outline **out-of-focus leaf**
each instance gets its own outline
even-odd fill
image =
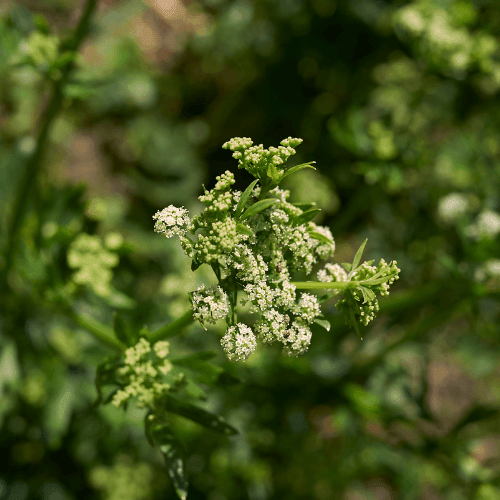
[[[481,406],[483,405],[476,405],[460,420],[458,424],[454,427],[453,432],[457,433],[466,426],[473,423],[488,419],[495,415],[499,416],[500,408]]]
[[[182,456],[182,445],[166,423],[153,428],[151,432],[155,442],[157,443],[162,454],[175,490],[178,497],[182,500],[186,500],[188,492],[188,482],[185,467],[184,460]]]
[[[166,410],[180,415],[216,432],[217,432],[227,435],[233,435],[239,433],[236,429],[227,423],[225,421],[222,417],[212,414],[192,404],[175,399],[171,396],[167,396],[166,401]]]
[[[136,344],[138,339],[137,336],[132,333],[121,316],[115,312],[113,314],[113,329],[116,336],[121,342],[127,346],[132,346]]]

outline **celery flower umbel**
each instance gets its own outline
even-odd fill
[[[215,187],[198,198],[206,207],[202,213],[190,219],[185,209],[169,206],[155,215],[155,230],[167,237],[179,236],[185,253],[192,259],[192,269],[196,270],[201,264],[211,265],[219,284],[208,288],[203,286],[190,294],[194,317],[203,325],[225,318],[228,328],[221,342],[229,360],[245,360],[255,350],[257,338],[266,343],[281,342],[285,354],[296,355],[307,351],[311,338],[311,325],[315,322],[324,325],[317,295],[299,292],[292,279],[293,273],[300,272],[310,275],[315,265],[334,256],[335,241],[329,228],[315,225],[312,220],[319,211],[312,203],[307,205],[288,202],[290,193],[279,188],[280,180],[302,168],[313,168],[310,162],[287,169],[285,163],[303,140],[289,137],[277,148],[265,149],[248,138],[234,138],[224,144],[223,148],[232,150],[239,168],[244,168],[256,178],[244,192],[233,190],[234,176],[229,170],[217,177]],[[368,279],[370,273],[379,279],[384,265],[363,267],[349,276],[340,266],[329,263],[317,274],[323,288],[332,288],[338,291],[349,286],[354,300],[358,300],[361,291],[355,292],[358,281]],[[252,327],[237,321],[238,293],[243,293],[239,304],[250,302],[250,312],[258,316]],[[369,303],[361,310],[355,310],[356,314],[366,325],[378,307],[374,292]],[[367,284],[384,295],[398,270],[391,266],[381,282]],[[347,308],[351,310],[358,306],[350,299],[338,309]],[[195,239],[187,237],[188,231]]]

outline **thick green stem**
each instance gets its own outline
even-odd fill
[[[343,290],[347,288],[355,288],[359,283],[355,281],[339,282],[315,282],[311,281],[309,282],[291,282],[291,284],[295,285],[296,289],[300,289],[323,290],[332,289]]]
[[[182,316],[173,322],[166,325],[151,333],[149,339],[152,344],[160,340],[166,339],[174,336],[180,333],[186,327],[195,321],[194,320],[191,308]]]
[[[15,246],[16,234],[26,213],[29,198],[38,174],[50,131],[55,118],[61,109],[64,98],[64,89],[73,68],[72,60],[61,68],[61,76],[53,85],[53,92],[46,111],[40,120],[41,126],[36,141],[35,149],[26,163],[18,192],[14,204],[8,232],[7,246],[5,256],[5,275],[6,279],[11,267]],[[76,52],[87,34],[91,17],[99,0],[88,0],[85,6],[80,20],[72,37],[63,44],[64,49]]]

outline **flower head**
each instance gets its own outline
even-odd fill
[[[256,338],[251,328],[242,323],[239,323],[235,326],[230,326],[221,340],[221,343],[227,356],[230,361],[237,361],[241,360],[245,361],[255,350],[256,346]]]

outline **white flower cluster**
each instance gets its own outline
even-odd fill
[[[225,351],[227,356],[230,361],[245,361],[254,351],[256,347],[256,338],[251,328],[242,323],[239,323],[235,326],[230,326],[221,340],[221,344]]]
[[[168,383],[164,381],[165,376],[170,373],[173,367],[167,357],[169,353],[169,343],[165,341],[160,341],[154,344],[153,350],[155,355],[151,356],[152,352],[151,344],[142,337],[136,345],[128,348],[125,352],[125,365],[118,369],[118,373],[125,381],[125,386],[117,391],[112,400],[112,404],[117,407],[124,406],[132,397],[137,397],[137,406],[141,408],[154,408],[156,402],[160,400],[171,390],[172,386],[181,381],[174,378]]]
[[[315,263],[333,257],[335,242],[329,229],[312,223],[302,209],[287,201],[290,193],[277,187],[269,189],[267,173],[270,164],[281,166],[303,140],[290,138],[283,140],[280,147],[266,150],[262,146],[253,146],[250,138],[234,138],[224,144],[224,148],[233,150],[239,164],[260,180],[260,186],[255,186],[245,204],[237,209],[243,193],[231,189],[235,177],[228,171],[218,177],[214,188],[198,198],[207,206],[204,212],[192,219],[192,234],[200,228],[201,232],[191,247],[194,265],[210,264],[218,276],[221,287],[201,288],[192,294],[193,316],[202,322],[213,323],[229,314],[228,294],[233,292],[235,287],[246,294],[240,303],[251,302],[250,312],[259,315],[253,331],[241,323],[230,327],[221,341],[231,360],[246,359],[254,350],[256,337],[267,343],[277,341],[282,343],[286,354],[297,354],[306,351],[311,337],[310,326],[320,314],[320,308],[315,296],[310,294],[296,294],[295,287],[291,282],[291,272],[300,271],[310,274]],[[251,215],[238,218],[260,200],[273,200],[274,204]],[[187,220],[182,229],[190,226]]]
[[[253,146],[253,141],[249,138],[234,138],[224,144],[222,147],[233,151],[233,157],[238,160],[238,168],[244,168],[257,178],[262,179],[267,175],[268,168],[271,164],[277,167],[285,163],[289,157],[296,153],[294,148],[302,143],[302,139],[288,137],[281,142],[279,147],[271,147],[265,150],[262,144]],[[284,170],[281,168],[277,168],[278,174],[283,174]]]
[[[68,266],[76,270],[73,275],[73,281],[78,284],[90,286],[96,294],[105,297],[109,297],[112,291],[111,282],[113,275],[112,268],[118,266],[119,258],[117,254],[106,249],[98,236],[94,236],[83,233],[77,236],[70,246],[67,256]]]
[[[213,286],[206,288],[204,284],[197,288],[197,291],[192,293],[192,301],[193,317],[197,320],[204,326],[205,323],[215,324],[218,320],[223,319],[229,314],[229,305],[227,295],[220,286]]]
[[[190,224],[190,220],[187,214],[189,212],[182,207],[176,207],[171,205],[158,212],[152,217],[155,221],[154,231],[165,235],[165,237],[169,238],[175,235],[185,235]]]

